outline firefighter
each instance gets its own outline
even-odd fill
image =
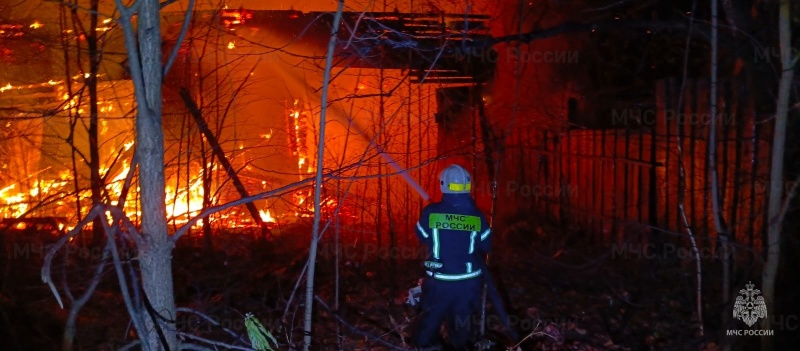
[[[412,343],[418,347],[429,347],[440,343],[441,337],[439,332],[443,323],[447,325],[447,344],[455,350],[468,350],[474,343],[475,318],[480,308],[480,297],[483,283],[482,274],[476,262],[476,255],[487,255],[491,247],[491,231],[486,217],[477,207],[471,195],[471,176],[462,166],[453,164],[444,169],[440,174],[441,201],[429,204],[422,211],[416,226],[417,238],[427,247],[427,258],[424,262],[426,276],[423,280],[420,301],[420,315],[417,320],[412,337]]]

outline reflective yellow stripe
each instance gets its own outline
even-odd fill
[[[467,191],[471,190],[471,183],[465,183],[467,184],[459,183],[449,183],[448,186],[449,190],[454,191]]]

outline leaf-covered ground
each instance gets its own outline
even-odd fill
[[[503,327],[489,302],[486,339],[494,344],[493,350],[504,350],[513,345],[522,350],[715,350],[720,336],[723,306],[718,304],[718,267],[705,262],[704,301],[705,332],[701,337],[696,318],[694,263],[688,260],[644,259],[623,255],[603,245],[538,239],[533,233],[523,229],[498,240],[490,260],[491,271],[511,315],[512,326],[526,339],[522,342],[508,340],[502,332]],[[286,229],[270,243],[242,233],[217,233],[212,251],[205,250],[201,237],[183,238],[174,252],[175,294],[181,311],[176,322],[183,340],[210,347],[199,338],[247,348],[244,314],[253,313],[282,343],[281,349],[298,349],[302,338],[302,319],[305,285],[296,283],[306,264],[308,228]],[[321,244],[317,269],[314,337],[316,350],[386,350],[408,348],[406,342],[417,311],[404,303],[407,292],[421,276],[420,255],[413,242],[402,241],[403,246],[390,251],[390,245],[345,240],[339,248],[329,239]],[[52,238],[7,236],[4,241],[0,287],[0,332],[4,350],[59,350],[68,309],[59,308],[55,299],[40,277],[42,258]],[[135,336],[112,267],[106,266],[103,281],[88,304],[79,312],[76,350],[108,350],[121,348]],[[69,309],[71,299],[64,289],[66,280],[75,298],[83,292],[102,251],[73,245],[68,260],[59,255],[53,263],[55,281]],[[737,337],[735,349],[754,349],[758,340],[754,337]],[[134,252],[124,252],[123,258],[135,266]]]

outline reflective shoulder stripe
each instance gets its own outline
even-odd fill
[[[481,241],[484,241],[490,235],[491,229],[486,229],[481,235]]]
[[[418,221],[416,224],[417,229],[419,230],[421,234],[424,238],[428,238],[429,236],[427,232],[425,230]]]

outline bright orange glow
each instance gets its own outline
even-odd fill
[[[30,28],[35,29],[37,29],[43,27],[43,24],[42,24],[37,21],[34,22],[34,23],[30,25]]]
[[[228,27],[232,25],[237,25],[244,24],[247,19],[252,19],[252,13],[242,9],[236,9],[232,10],[225,7],[222,11],[221,16],[223,24]]]
[[[308,130],[308,124],[311,112],[307,109],[303,109],[299,99],[295,99],[293,105],[289,110],[289,135],[290,149],[293,155],[298,157],[298,164],[299,178],[302,179],[308,174],[316,171],[309,161],[307,140]]]
[[[235,47],[235,43],[232,41],[228,43],[227,48],[230,49],[234,49]]]
[[[269,209],[265,209],[267,210],[261,210],[259,211],[262,221],[266,223],[275,223],[276,221],[274,217],[272,215]]]
[[[36,179],[35,175],[31,175],[30,190],[26,191],[21,190],[19,183],[12,184],[0,189],[0,218],[11,218],[23,216],[30,208],[29,204],[36,203],[42,198],[57,199],[56,204],[63,205],[70,202],[67,197],[73,184],[71,172],[64,172],[53,180]],[[199,175],[190,182],[189,186],[176,187],[170,183],[166,188],[166,196],[167,218],[177,224],[186,223],[190,218],[198,214],[203,207],[202,171],[194,173]],[[110,198],[118,200],[130,167],[124,160],[122,165],[115,175],[109,177],[106,190]],[[134,187],[128,196],[123,208],[127,215],[133,219],[138,218],[141,214],[137,209],[138,187]],[[81,198],[87,199],[92,197],[89,189],[85,189],[76,194]],[[133,146],[133,142],[122,144],[126,151]],[[101,164],[101,174],[108,172],[108,166]],[[82,213],[87,213],[89,204],[82,205]],[[116,201],[112,201],[111,205],[117,205]]]
[[[85,215],[90,211],[92,194],[88,182],[88,174],[77,174],[79,181],[71,170],[57,171],[53,168],[46,168],[32,173],[15,175],[15,179],[0,184],[0,218],[48,216],[63,216],[75,222],[78,213]],[[197,164],[189,165],[190,179],[182,177],[167,178],[165,193],[166,216],[170,224],[181,225],[186,223],[203,209],[204,199],[203,181],[205,172],[219,172],[219,163],[207,167]],[[109,205],[117,206],[131,168],[124,157],[110,157],[99,165],[99,171],[106,183],[102,191],[103,197],[109,199]],[[13,86],[9,83],[0,84],[0,91],[37,88],[51,86],[56,89],[56,97],[61,102],[63,110],[72,113],[82,111],[89,99],[81,99],[81,93],[69,95],[63,81],[51,80],[43,83]],[[130,155],[135,143],[118,130],[120,125],[104,118],[100,121],[100,134],[118,138],[115,143],[106,143],[101,152],[108,155]],[[233,211],[210,216],[211,222],[221,223],[223,228],[241,228],[255,225],[249,213]],[[135,224],[141,219],[141,200],[135,171],[132,185],[121,208]],[[112,106],[118,103],[124,111],[131,102],[100,100],[98,104],[99,112],[106,113],[116,109]],[[261,211],[260,216],[268,223],[274,223],[279,216],[273,211]],[[13,126],[11,121],[5,123],[8,128],[24,128],[28,125]],[[271,140],[274,131],[270,129],[268,134],[262,134],[264,139]],[[71,230],[75,225],[66,223],[60,229]],[[88,77],[82,73],[73,77],[77,80]],[[10,163],[0,165],[5,170],[14,165]],[[237,144],[238,149],[244,149],[244,144]],[[215,203],[223,199],[211,198]],[[79,192],[74,190],[76,185],[80,187]],[[198,222],[195,226],[201,226],[203,222]],[[24,159],[16,162],[25,163]],[[39,204],[47,204],[44,208]]]
[[[187,187],[182,187],[178,189],[169,185],[166,187],[167,201],[172,204],[168,204],[167,208],[168,219],[169,217],[177,223],[186,223],[192,217],[197,215],[203,209],[203,195],[202,178],[199,177]]]

